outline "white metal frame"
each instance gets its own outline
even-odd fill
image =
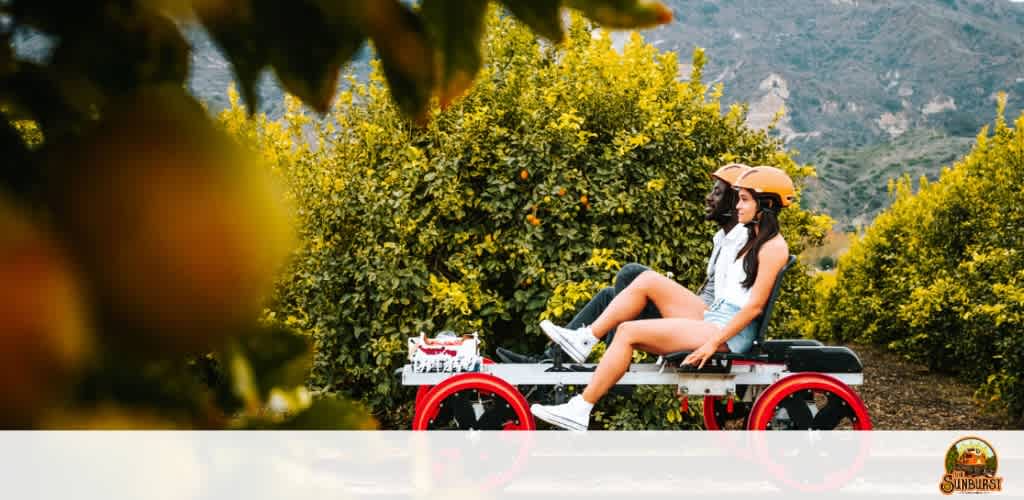
[[[714,395],[721,396],[733,396],[737,385],[758,386],[768,386],[786,377],[806,372],[788,372],[784,364],[753,362],[734,363],[729,373],[710,373],[678,372],[674,368],[652,363],[633,363],[617,384],[624,385],[675,385],[680,393],[692,396]],[[585,385],[591,381],[593,371],[568,371],[548,372],[553,364],[523,364],[497,363],[483,365],[479,372],[495,376],[513,385]],[[456,373],[416,373],[409,364],[402,369],[402,384],[411,386],[437,385]],[[848,385],[859,385],[863,383],[863,373],[824,373]],[[594,364],[585,364],[584,367],[593,368]]]

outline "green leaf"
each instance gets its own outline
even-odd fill
[[[240,350],[232,349],[227,356],[228,369],[230,385],[235,396],[240,399],[248,410],[252,411],[258,408],[262,405],[262,399],[258,390],[251,365]]]
[[[10,33],[0,35],[0,41],[3,45],[0,49],[0,77],[5,77],[14,72],[16,68],[13,45],[11,42],[11,38]]]
[[[302,430],[370,430],[378,428],[378,424],[371,414],[359,404],[339,396],[329,395],[318,398],[306,409],[281,421],[266,418],[250,419],[243,422],[241,427],[245,429],[279,429]]]
[[[0,104],[8,107],[7,111],[12,118],[25,119],[34,119],[42,130],[47,141],[54,141],[80,132],[93,117],[91,110],[102,98],[95,93],[95,88],[80,79],[66,77],[60,78],[52,68],[25,62],[18,62],[18,72],[0,80]]]
[[[284,328],[269,328],[240,338],[237,345],[239,354],[247,361],[252,373],[253,381],[258,391],[261,400],[265,400],[271,389],[278,387],[288,388],[305,384],[312,366],[312,346],[307,337],[296,334]]]
[[[52,56],[53,67],[65,78],[69,76],[81,76],[94,83],[102,94],[112,96],[128,93],[141,86],[149,84],[170,83],[183,85],[188,75],[190,46],[177,27],[170,19],[154,11],[137,7],[121,9],[116,15],[105,16],[102,22],[91,30],[66,34],[62,37]]]
[[[254,114],[259,107],[259,97],[256,91],[256,85],[259,74],[269,63],[270,57],[267,49],[263,43],[264,39],[256,24],[250,0],[223,0],[216,2],[201,2],[196,5],[196,15],[232,65],[239,81],[241,93],[249,114]]]
[[[424,0],[421,11],[425,23],[437,46],[440,59],[440,95],[441,107],[444,108],[463,93],[470,87],[482,64],[481,45],[487,8],[487,0]]]
[[[209,388],[212,401],[220,411],[227,415],[233,414],[244,408],[244,402],[237,393],[227,370],[231,366],[225,367],[222,360],[230,358],[225,354],[208,353],[189,360],[189,367],[195,375],[205,386]]]
[[[10,122],[7,116],[0,114],[0,150],[4,151],[4,161],[0,169],[0,186],[7,192],[19,194],[25,194],[36,189],[41,180],[38,169],[32,164],[30,153],[21,135]]]
[[[364,5],[363,14],[366,28],[381,59],[383,70],[395,102],[401,111],[421,124],[426,122],[429,101],[433,94],[436,79],[433,48],[420,17],[396,0],[378,0]]]
[[[346,2],[329,2],[321,0],[306,0],[287,3],[263,0],[255,3],[257,22],[264,27],[263,32],[267,34],[270,62],[285,88],[320,113],[326,113],[337,88],[339,73],[343,65],[348,62],[365,41],[365,36],[357,26],[350,4]]]
[[[9,13],[17,24],[29,25],[46,32],[53,34],[65,34],[78,31],[87,31],[95,27],[106,9],[98,8],[95,2],[68,2],[61,0],[32,0],[24,1],[4,2],[4,12]]]
[[[285,429],[348,429],[367,430],[376,429],[378,425],[374,417],[360,405],[356,403],[338,396],[327,396],[316,400],[310,407],[292,419],[280,426]]]
[[[662,3],[648,0],[566,0],[566,6],[579,10],[589,18],[606,27],[616,29],[628,29],[645,28],[667,23],[672,19],[672,11]]]
[[[72,399],[83,407],[95,407],[114,402],[123,407],[146,408],[157,411],[163,418],[178,420],[202,419],[207,412],[207,389],[187,360],[142,360],[136,357],[107,353],[101,361],[85,370],[73,390]]]
[[[561,43],[564,38],[564,31],[561,16],[561,0],[502,0],[502,2],[511,13],[535,32],[555,43]]]

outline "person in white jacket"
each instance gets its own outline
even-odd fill
[[[618,294],[590,326],[573,329],[559,327],[545,320],[540,328],[574,360],[583,363],[599,339],[617,326],[618,332],[601,359],[590,382],[581,394],[560,405],[532,405],[533,416],[560,427],[573,430],[587,430],[592,406],[619,380],[628,368],[635,348],[660,355],[680,351],[692,351],[682,362],[699,368],[718,351],[744,353],[751,349],[756,333],[755,321],[766,305],[777,277],[789,258],[788,246],[779,231],[778,211],[794,202],[795,191],[791,178],[783,171],[769,165],[749,169],[732,184],[738,193],[736,212],[738,223],[747,229],[748,237],[743,243],[725,237],[714,266],[715,299],[710,307],[675,281],[652,271],[644,271],[624,290]],[[664,317],[657,319],[635,319],[649,301],[653,303]]]
[[[721,167],[711,174],[715,182],[705,198],[705,220],[716,223],[720,228],[713,237],[713,248],[708,262],[705,282],[694,297],[686,297],[687,301],[696,304],[695,300],[701,300],[708,308],[713,304],[715,295],[714,266],[727,239],[732,245],[746,243],[747,231],[743,226],[738,226],[735,209],[738,194],[731,185],[744,173],[751,168],[747,164],[731,163]],[[614,286],[603,288],[582,308],[565,327],[574,330],[589,325],[594,322],[618,294],[627,288],[637,276],[650,269],[646,266],[636,263],[627,263],[616,274]],[[553,357],[553,349],[558,349],[557,344],[552,344],[542,355],[521,354],[498,346],[496,352],[497,356],[501,361],[509,363],[534,363],[549,360]],[[653,302],[649,301],[634,319],[654,319],[663,317]],[[612,328],[601,340],[609,344],[613,341],[616,329]]]

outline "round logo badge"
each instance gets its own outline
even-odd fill
[[[1002,483],[1002,478],[997,476],[998,464],[998,457],[994,448],[986,441],[978,437],[969,436],[959,439],[950,446],[945,455],[945,472],[940,483],[940,491],[945,494],[962,493],[983,493],[1001,491]]]

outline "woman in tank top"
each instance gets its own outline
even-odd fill
[[[634,349],[660,354],[681,351],[693,351],[682,363],[700,367],[717,351],[744,353],[750,349],[756,333],[754,322],[766,305],[777,276],[789,258],[788,245],[779,233],[778,212],[793,202],[796,193],[789,175],[776,167],[760,166],[748,170],[733,185],[738,192],[737,215],[740,224],[746,226],[747,237],[724,241],[714,268],[715,300],[709,307],[698,301],[686,300],[693,294],[674,281],[655,272],[645,271],[615,298],[589,328],[565,329],[546,321],[541,323],[542,330],[570,356],[578,362],[583,362],[599,339],[615,327],[617,332],[584,392],[562,405],[533,405],[532,412],[539,418],[560,427],[583,431],[588,427],[591,408],[622,376],[629,367]],[[632,320],[650,300],[662,314],[662,319]]]

